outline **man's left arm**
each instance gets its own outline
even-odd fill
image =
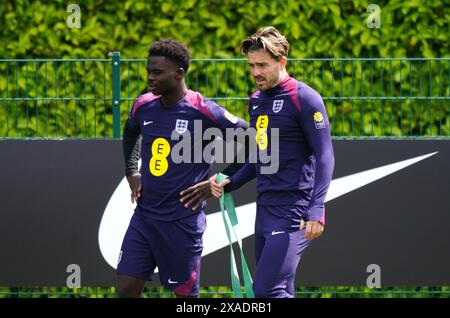
[[[317,92],[310,88],[301,89],[300,98],[302,108],[301,121],[303,130],[315,158],[315,168],[314,185],[309,206],[307,211],[308,221],[317,221],[324,225],[325,223],[325,210],[324,203],[331,180],[334,167],[334,153],[332,145],[329,122],[324,103],[321,97]]]

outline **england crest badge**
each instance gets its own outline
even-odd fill
[[[175,129],[177,133],[182,134],[187,131],[188,125],[188,120],[184,120],[178,119],[176,121]]]
[[[276,113],[280,112],[283,106],[283,104],[284,100],[274,100],[273,105],[273,112]]]

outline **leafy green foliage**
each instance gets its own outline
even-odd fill
[[[380,7],[381,28],[369,28],[367,24],[369,1],[296,1],[247,1],[244,6],[240,0],[132,1],[116,2],[87,0],[80,4],[80,29],[70,29],[65,22],[74,13],[66,11],[67,3],[60,0],[42,3],[29,0],[7,0],[0,7],[0,38],[4,44],[0,48],[0,57],[12,59],[35,59],[31,61],[0,61],[0,136],[16,138],[27,137],[66,137],[87,138],[112,137],[112,70],[108,52],[121,51],[121,122],[125,120],[133,101],[145,88],[145,61],[149,44],[159,38],[170,37],[186,42],[194,58],[239,58],[239,43],[248,35],[265,25],[273,25],[288,36],[291,45],[290,52],[289,72],[321,93],[327,106],[334,136],[446,136],[450,135],[449,104],[450,60],[415,61],[407,60],[374,61],[320,60],[295,60],[295,58],[392,57],[449,57],[448,37],[450,8],[444,0],[420,1],[377,1]],[[244,61],[195,60],[191,66],[187,79],[190,88],[198,90],[242,117],[246,117],[246,98],[255,88]],[[99,59],[86,61],[43,61],[36,58]],[[126,60],[137,57],[144,60]]]
[[[69,29],[65,21],[74,13],[66,11],[68,1],[57,1],[5,0],[5,5],[0,5],[0,37],[5,45],[0,46],[0,57],[8,58],[103,58],[111,51],[120,51],[125,58],[145,57],[150,43],[163,37],[172,37],[183,41],[191,48],[194,58],[235,57],[239,55],[238,48],[243,38],[264,25],[274,25],[287,35],[291,43],[291,57],[448,57],[449,8],[445,0],[415,1],[378,1],[381,11],[381,28],[367,28],[367,7],[371,2],[366,0],[340,1],[291,0],[285,1],[247,1],[244,6],[241,0],[131,1],[118,2],[91,0],[81,1],[81,29]]]
[[[375,59],[371,60],[351,59],[289,59],[288,72],[316,90],[323,96],[329,117],[333,136],[338,137],[389,136],[424,137],[448,136],[450,132],[449,107],[450,91],[450,60],[435,60]],[[112,138],[112,65],[109,59],[100,60],[7,62],[0,63],[0,74],[7,75],[0,78],[0,120],[6,124],[0,126],[0,136],[13,138],[30,137],[57,138],[61,137],[94,138]],[[248,95],[255,89],[244,59],[198,59],[193,61],[186,78],[189,88],[199,91],[206,97],[215,101],[241,117],[248,119],[247,108]],[[120,121],[124,123],[135,98],[146,89],[145,60],[125,60],[120,61],[121,107]]]

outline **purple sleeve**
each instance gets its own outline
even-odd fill
[[[138,171],[138,161],[140,157],[141,139],[141,128],[139,123],[137,111],[137,107],[138,103],[136,101],[130,111],[129,116],[124,126],[122,144],[123,154],[125,162],[125,175],[127,176],[133,173]],[[139,98],[136,100],[139,101]]]
[[[205,102],[208,108],[208,109],[211,114],[216,126],[220,129],[233,128],[247,128],[248,124],[243,120],[234,115],[229,112],[223,107],[209,100]]]
[[[226,186],[225,187],[225,192],[230,192],[239,189],[241,186],[255,178],[256,176],[255,164],[253,163],[246,162],[235,174],[230,177],[231,183]]]
[[[301,106],[300,119],[301,125],[306,138],[315,158],[315,170],[314,185],[309,206],[307,211],[308,219],[311,220],[320,221],[323,225],[325,222],[325,212],[324,203],[331,180],[334,167],[334,153],[331,139],[329,121],[323,101],[320,95],[314,89],[307,87],[302,87],[299,92],[299,97]]]

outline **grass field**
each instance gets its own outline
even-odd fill
[[[378,289],[371,289],[366,287],[346,286],[330,286],[326,287],[297,287],[296,292],[296,298],[450,298],[450,286],[428,287],[386,287]],[[85,287],[73,289],[58,287],[35,287],[33,288],[0,288],[0,298],[116,298],[115,287]],[[211,287],[201,288],[200,298],[228,298],[232,297],[231,287],[221,287]],[[144,297],[149,298],[172,298],[176,296],[169,290],[160,287],[158,288],[146,288],[144,291]]]

